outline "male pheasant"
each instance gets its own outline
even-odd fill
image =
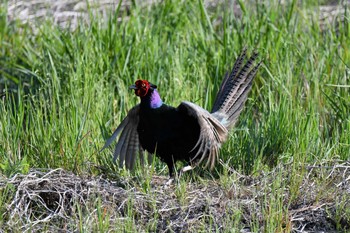
[[[253,79],[257,72],[261,62],[254,66],[253,64],[258,55],[255,51],[244,66],[243,63],[246,56],[246,50],[245,48],[236,61],[230,74],[227,73],[222,83],[213,106],[211,113],[197,105],[190,102],[183,102],[176,108],[163,103],[157,90],[157,86],[145,80],[138,80],[129,88],[134,89],[136,95],[140,97],[141,103],[131,109],[126,117],[117,128],[112,135],[106,142],[101,151],[110,145],[121,132],[121,135],[116,145],[114,153],[114,162],[119,156],[119,166],[124,165],[131,170],[134,166],[136,157],[139,155],[142,163],[143,159],[143,153],[145,150],[152,154],[156,154],[161,160],[167,164],[171,178],[174,174],[174,168],[176,161],[182,160],[193,166],[203,162],[212,169],[218,156],[220,146],[226,139],[229,131],[238,119],[239,115],[243,108],[251,88]]]

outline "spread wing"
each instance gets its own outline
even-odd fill
[[[222,120],[220,121],[228,128],[232,128],[237,121],[247,99],[250,91],[252,87],[252,83],[255,76],[262,62],[259,62],[256,66],[252,65],[258,56],[258,52],[254,52],[252,56],[249,58],[245,64],[243,63],[245,59],[246,55],[246,47],[239,57],[238,57],[230,74],[227,73],[222,83],[216,98],[212,111],[213,115],[217,118]]]
[[[106,142],[104,146],[100,151],[100,152],[110,145],[117,137],[120,133],[121,134],[119,139],[115,147],[113,155],[113,161],[115,162],[119,155],[119,166],[122,167],[124,163],[127,169],[133,169],[135,162],[136,157],[139,153],[140,160],[143,164],[143,153],[144,151],[140,144],[139,140],[139,136],[137,130],[139,119],[139,110],[141,106],[137,105],[129,111],[127,115],[117,128],[112,135]]]
[[[195,117],[198,121],[200,128],[200,135],[198,140],[192,151],[198,150],[196,154],[191,160],[193,161],[198,159],[200,164],[205,160],[207,160],[205,166],[207,168],[210,164],[210,169],[212,169],[218,156],[219,150],[221,145],[226,139],[228,131],[217,119],[206,110],[197,105],[190,102],[182,102],[177,109],[181,110],[185,110],[191,116]]]

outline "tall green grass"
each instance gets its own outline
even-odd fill
[[[24,23],[7,21],[5,7],[1,12],[1,41],[0,78],[1,82],[0,127],[0,170],[8,176],[17,172],[24,172],[30,167],[60,167],[77,172],[91,171],[96,166],[106,166],[111,160],[111,151],[101,154],[96,153],[110,133],[138,100],[127,87],[139,78],[147,79],[157,84],[163,100],[168,104],[177,105],[183,100],[190,100],[210,110],[219,85],[225,72],[230,69],[235,59],[243,47],[247,46],[250,52],[255,49],[260,52],[260,59],[265,61],[258,74],[244,112],[240,115],[240,121],[221,153],[222,159],[243,172],[250,173],[267,165],[273,166],[282,161],[294,160],[311,163],[322,160],[342,159],[347,161],[350,157],[349,78],[349,24],[348,17],[336,28],[331,25],[324,31],[320,29],[316,2],[299,4],[296,0],[285,4],[269,1],[251,5],[238,1],[244,10],[240,18],[233,15],[233,6],[207,10],[201,1],[180,2],[176,1],[168,1],[144,8],[133,5],[129,13],[118,11],[112,12],[106,23],[95,16],[89,26],[82,24],[73,32],[58,28],[49,21],[42,23],[36,34]],[[158,171],[164,164],[158,163]]]

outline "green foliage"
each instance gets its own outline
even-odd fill
[[[298,5],[294,0],[288,5],[261,3],[255,6],[239,4],[244,8],[241,21],[227,8],[208,11],[201,2],[186,2],[168,1],[162,4],[147,8],[133,7],[129,15],[118,11],[111,14],[107,23],[97,19],[92,21],[89,27],[82,25],[73,32],[58,28],[46,21],[36,35],[25,25],[9,22],[2,16],[1,23],[5,25],[1,43],[1,79],[4,86],[1,105],[1,152],[3,159],[20,160],[27,156],[27,163],[34,167],[61,167],[78,172],[86,170],[86,165],[99,164],[111,153],[98,154],[97,150],[128,111],[138,100],[127,88],[135,79],[142,77],[158,84],[160,92],[166,103],[176,105],[183,100],[191,100],[209,110],[223,75],[230,67],[243,46],[258,50],[264,63],[255,81],[251,95],[236,130],[222,152],[222,159],[250,174],[263,163],[274,167],[280,159],[287,160],[297,154],[304,161],[312,161],[337,157],[349,160],[349,125],[348,66],[349,54],[348,49],[347,24],[340,25],[336,31],[322,31],[316,22],[317,14],[311,14],[307,5]]]

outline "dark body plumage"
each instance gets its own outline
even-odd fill
[[[120,166],[124,165],[128,168],[133,168],[137,154],[143,162],[143,153],[145,150],[152,154],[156,154],[161,160],[167,164],[170,176],[173,176],[175,162],[180,160],[188,162],[191,166],[205,161],[207,167],[208,165],[212,169],[218,156],[219,149],[221,145],[227,138],[228,130],[235,124],[244,105],[251,87],[253,79],[261,63],[252,68],[253,63],[257,56],[257,52],[242,66],[246,51],[245,49],[236,62],[230,74],[227,73],[222,83],[211,113],[197,105],[189,102],[183,102],[176,108],[163,104],[157,91],[156,86],[145,80],[139,80],[129,88],[135,89],[135,94],[140,97],[141,103],[130,110],[127,116],[117,128],[110,139],[108,139],[102,150],[111,144],[121,132],[121,135],[114,151],[114,161],[119,157]]]
[[[176,108],[163,104],[161,107],[154,109],[149,108],[141,103],[140,107],[139,122],[137,129],[141,146],[146,150],[152,154],[156,153],[169,167],[169,174],[172,175],[174,166],[173,163],[178,160],[184,160],[188,162],[190,158],[194,156],[197,152],[193,151],[191,152],[199,137],[200,129],[198,121],[187,113],[186,109],[180,108]]]

